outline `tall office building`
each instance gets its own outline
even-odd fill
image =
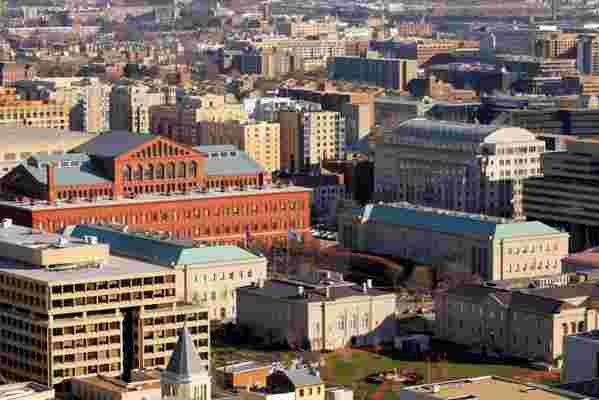
[[[599,215],[595,201],[599,196],[597,186],[599,182],[599,168],[597,167],[599,159],[599,142],[593,139],[581,139],[574,142],[568,143],[566,151],[548,153],[543,156],[544,176],[540,178],[531,179],[525,182],[523,193],[523,209],[526,216],[531,219],[540,220],[549,224],[563,228],[571,234],[573,251],[599,245]]]
[[[124,130],[136,133],[149,133],[150,129],[150,107],[165,104],[165,96],[163,92],[138,83],[130,83],[113,87],[110,97],[110,107],[112,112],[110,114],[110,126],[111,130]]]
[[[383,143],[377,144],[375,154],[375,189],[379,198],[394,201],[407,201],[415,204],[460,211],[506,217],[520,217],[522,213],[521,206],[521,186],[524,179],[541,174],[540,156],[545,150],[545,144],[528,131],[520,128],[477,125],[415,118],[402,123],[397,128],[385,131]]]
[[[579,38],[577,42],[577,59],[576,63],[578,72],[584,75],[591,75],[599,71],[599,40],[594,36],[586,35]]]
[[[177,330],[185,326],[191,331],[199,356],[206,361],[209,356],[209,325],[207,309],[203,305],[185,304],[179,301],[177,293],[176,270],[148,262],[109,255],[109,246],[98,242],[96,237],[69,238],[26,227],[14,225],[10,219],[5,219],[0,223],[2,264],[0,272],[0,369],[4,377],[11,380],[33,380],[62,390],[62,383],[72,377],[99,374],[114,376],[126,375],[134,368],[165,367],[177,341]]]

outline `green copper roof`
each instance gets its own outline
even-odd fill
[[[216,263],[244,262],[261,259],[252,253],[236,246],[217,246],[197,247],[160,240],[134,233],[125,233],[105,226],[89,225],[68,226],[64,231],[65,236],[82,238],[86,236],[96,236],[100,242],[109,244],[112,252],[123,255],[144,260],[165,266],[175,267],[184,265],[201,267]]]
[[[383,205],[370,204],[364,207],[361,217],[363,222],[373,221],[384,224],[412,226],[417,226],[434,231],[455,234],[492,236],[496,239],[508,239],[517,237],[538,235],[559,234],[560,231],[537,221],[527,222],[522,222],[473,214],[431,209],[415,206],[407,204]]]

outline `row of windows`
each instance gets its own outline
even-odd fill
[[[72,299],[62,299],[53,300],[51,304],[53,309],[76,307],[80,307],[92,305],[113,304],[128,302],[140,302],[143,300],[165,299],[175,296],[175,288],[170,289],[156,290],[120,293],[116,293],[108,295],[96,296],[79,297]]]
[[[222,272],[218,274],[215,272],[211,274],[194,274],[194,282],[199,282],[200,278],[205,284],[209,281],[226,280],[226,279],[233,280],[235,279],[235,272],[230,272],[228,273]],[[253,270],[250,270],[244,271],[239,271],[238,276],[240,280],[244,280],[247,276],[247,279],[253,279]]]
[[[507,254],[510,255],[515,254],[513,255],[526,254],[535,254],[536,252],[541,253],[545,252],[558,251],[559,247],[557,242],[552,243],[550,242],[544,242],[546,243],[525,245],[524,246],[510,247],[507,248]]]

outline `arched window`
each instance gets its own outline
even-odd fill
[[[154,178],[154,166],[151,164],[150,164],[146,166],[144,172],[144,180],[153,180]]]
[[[167,165],[166,174],[166,178],[167,178],[171,179],[175,177],[175,163],[172,162]]]
[[[123,180],[126,181],[130,181],[132,176],[131,175],[132,173],[131,168],[129,165],[125,165],[123,169]]]
[[[134,175],[134,180],[142,180],[143,171],[143,167],[140,165],[136,167]]]
[[[186,178],[186,172],[187,167],[185,162],[180,162],[179,164],[178,173],[178,177],[181,178]]]
[[[195,178],[196,176],[197,178],[197,163],[194,161],[193,160],[190,164],[190,176]]]
[[[164,179],[165,173],[165,168],[164,164],[159,164],[156,169],[156,171],[155,175],[156,179]]]

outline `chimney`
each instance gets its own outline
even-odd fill
[[[367,285],[368,289],[371,289],[373,287],[372,284],[372,279],[367,279]]]
[[[56,196],[55,191],[55,175],[54,166],[51,162],[46,166],[47,194],[47,200],[50,202],[55,201]]]

